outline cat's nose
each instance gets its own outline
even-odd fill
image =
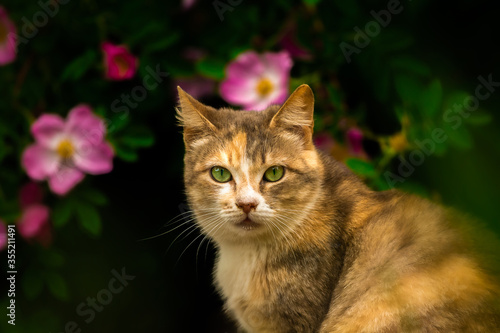
[[[237,201],[236,206],[241,209],[247,214],[253,209],[254,211],[259,203],[253,201],[251,202],[238,202]]]

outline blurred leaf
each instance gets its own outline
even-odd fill
[[[144,49],[144,53],[151,53],[157,51],[163,51],[169,47],[177,41],[180,37],[181,36],[177,33],[171,33],[170,35],[153,43],[147,44]]]
[[[429,198],[430,197],[429,193],[425,187],[421,184],[414,182],[410,180],[406,179],[405,181],[401,183],[397,183],[396,187],[401,190],[410,193],[418,195],[425,198]]]
[[[79,202],[76,208],[77,213],[79,218],[80,225],[87,231],[92,235],[96,236],[100,235],[102,227],[100,217],[98,211],[92,206],[88,204]]]
[[[340,90],[334,87],[332,84],[329,84],[325,87],[327,87],[327,90],[330,97],[330,101],[334,107],[338,110],[342,110],[343,106],[342,105],[342,96]]]
[[[399,106],[395,106],[394,109],[396,115],[399,121],[401,122],[406,113],[404,109],[403,108]]]
[[[318,4],[321,0],[303,0],[303,1],[305,4],[314,6]]]
[[[115,151],[118,157],[128,162],[133,162],[137,161],[138,157],[138,155],[136,151],[132,148],[127,146],[121,145],[114,145]]]
[[[470,134],[463,123],[455,129],[451,125],[447,124],[445,126],[445,131],[448,136],[450,143],[451,144],[460,149],[465,149],[463,150],[469,149],[473,146],[473,142]]]
[[[356,1],[352,1],[334,0],[335,3],[342,13],[343,18],[344,17],[348,17],[353,18],[358,16],[360,10],[357,2]]]
[[[355,158],[351,158],[346,160],[346,165],[353,171],[357,174],[365,177],[372,178],[376,176],[377,174],[375,169],[373,165],[370,163],[360,159]]]
[[[148,24],[141,29],[139,29],[134,33],[130,34],[125,41],[128,46],[132,47],[138,44],[144,44],[144,39],[150,36],[162,34],[164,30],[164,26],[155,20],[151,20]]]
[[[411,73],[417,74],[426,77],[431,74],[430,68],[425,64],[421,61],[417,59],[410,56],[398,56],[391,59],[390,64],[391,62],[391,67],[397,70],[402,70]]]
[[[55,227],[61,227],[65,225],[69,220],[71,217],[73,211],[73,207],[71,201],[68,199],[59,199],[54,205],[54,207],[52,213],[52,221]]]
[[[86,188],[85,190],[81,191],[80,195],[82,199],[99,206],[105,205],[109,202],[108,201],[107,197],[101,192],[95,189],[91,188]]]
[[[29,300],[33,300],[42,292],[43,286],[43,280],[38,276],[34,270],[26,270],[23,275],[21,282],[23,291],[26,296]]]
[[[63,265],[65,261],[64,256],[60,253],[55,250],[51,249],[40,253],[39,260],[46,266],[55,267],[59,267]]]
[[[438,79],[435,79],[421,92],[419,102],[422,115],[431,118],[437,114],[440,109],[442,102],[443,93],[441,84]]]
[[[396,90],[403,101],[403,102],[412,104],[419,101],[420,95],[422,88],[422,84],[413,77],[406,75],[400,74],[395,77]]]
[[[54,296],[61,300],[66,300],[69,298],[69,294],[67,284],[65,280],[58,274],[53,272],[48,272],[45,277],[45,280],[49,289]]]
[[[491,123],[492,119],[492,118],[491,114],[483,112],[477,110],[473,112],[472,112],[468,118],[465,118],[465,121],[470,124],[473,125],[477,126],[484,125]]]
[[[63,72],[61,76],[61,81],[64,81],[68,79],[77,80],[81,78],[92,66],[97,60],[97,54],[95,50],[89,49],[86,53],[72,61],[69,65],[67,65]]]
[[[154,137],[151,131],[145,128],[136,128],[132,131],[127,133],[121,138],[121,142],[126,145],[130,147],[148,147],[154,144]]]
[[[197,70],[200,74],[213,79],[220,80],[225,77],[225,62],[215,59],[209,58],[205,58],[197,63],[196,66]]]

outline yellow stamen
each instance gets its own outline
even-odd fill
[[[57,148],[57,152],[62,158],[67,159],[71,157],[74,153],[74,148],[72,144],[69,140],[63,139],[59,144]]]
[[[265,78],[262,78],[257,84],[256,88],[257,92],[261,97],[265,97],[271,93],[274,87],[273,88],[273,84],[269,79]]]
[[[8,32],[9,32],[7,27],[6,26],[6,25],[1,22],[0,23],[0,44],[4,44],[7,41],[8,37]]]

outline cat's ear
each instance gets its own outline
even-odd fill
[[[270,125],[271,128],[278,127],[293,128],[297,129],[298,133],[303,136],[307,144],[312,144],[312,138],[314,123],[313,115],[314,111],[314,96],[312,90],[307,84],[303,84],[296,89],[285,102],[271,120]]]
[[[177,87],[179,99],[179,104],[177,108],[177,118],[184,131],[184,139],[187,145],[198,139],[210,133],[214,133],[217,131],[216,127],[212,124],[208,118],[208,114],[214,111],[214,109],[201,103],[183,90],[179,86]]]

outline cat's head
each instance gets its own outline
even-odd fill
[[[184,141],[186,146],[184,179],[189,203],[203,232],[218,242],[241,242],[285,237],[297,230],[316,200],[322,179],[323,169],[319,156],[312,142],[313,124],[314,96],[308,85],[301,85],[282,106],[272,106],[263,111],[237,111],[226,108],[217,109],[204,105],[179,88],[179,99],[178,118],[184,130]]]

